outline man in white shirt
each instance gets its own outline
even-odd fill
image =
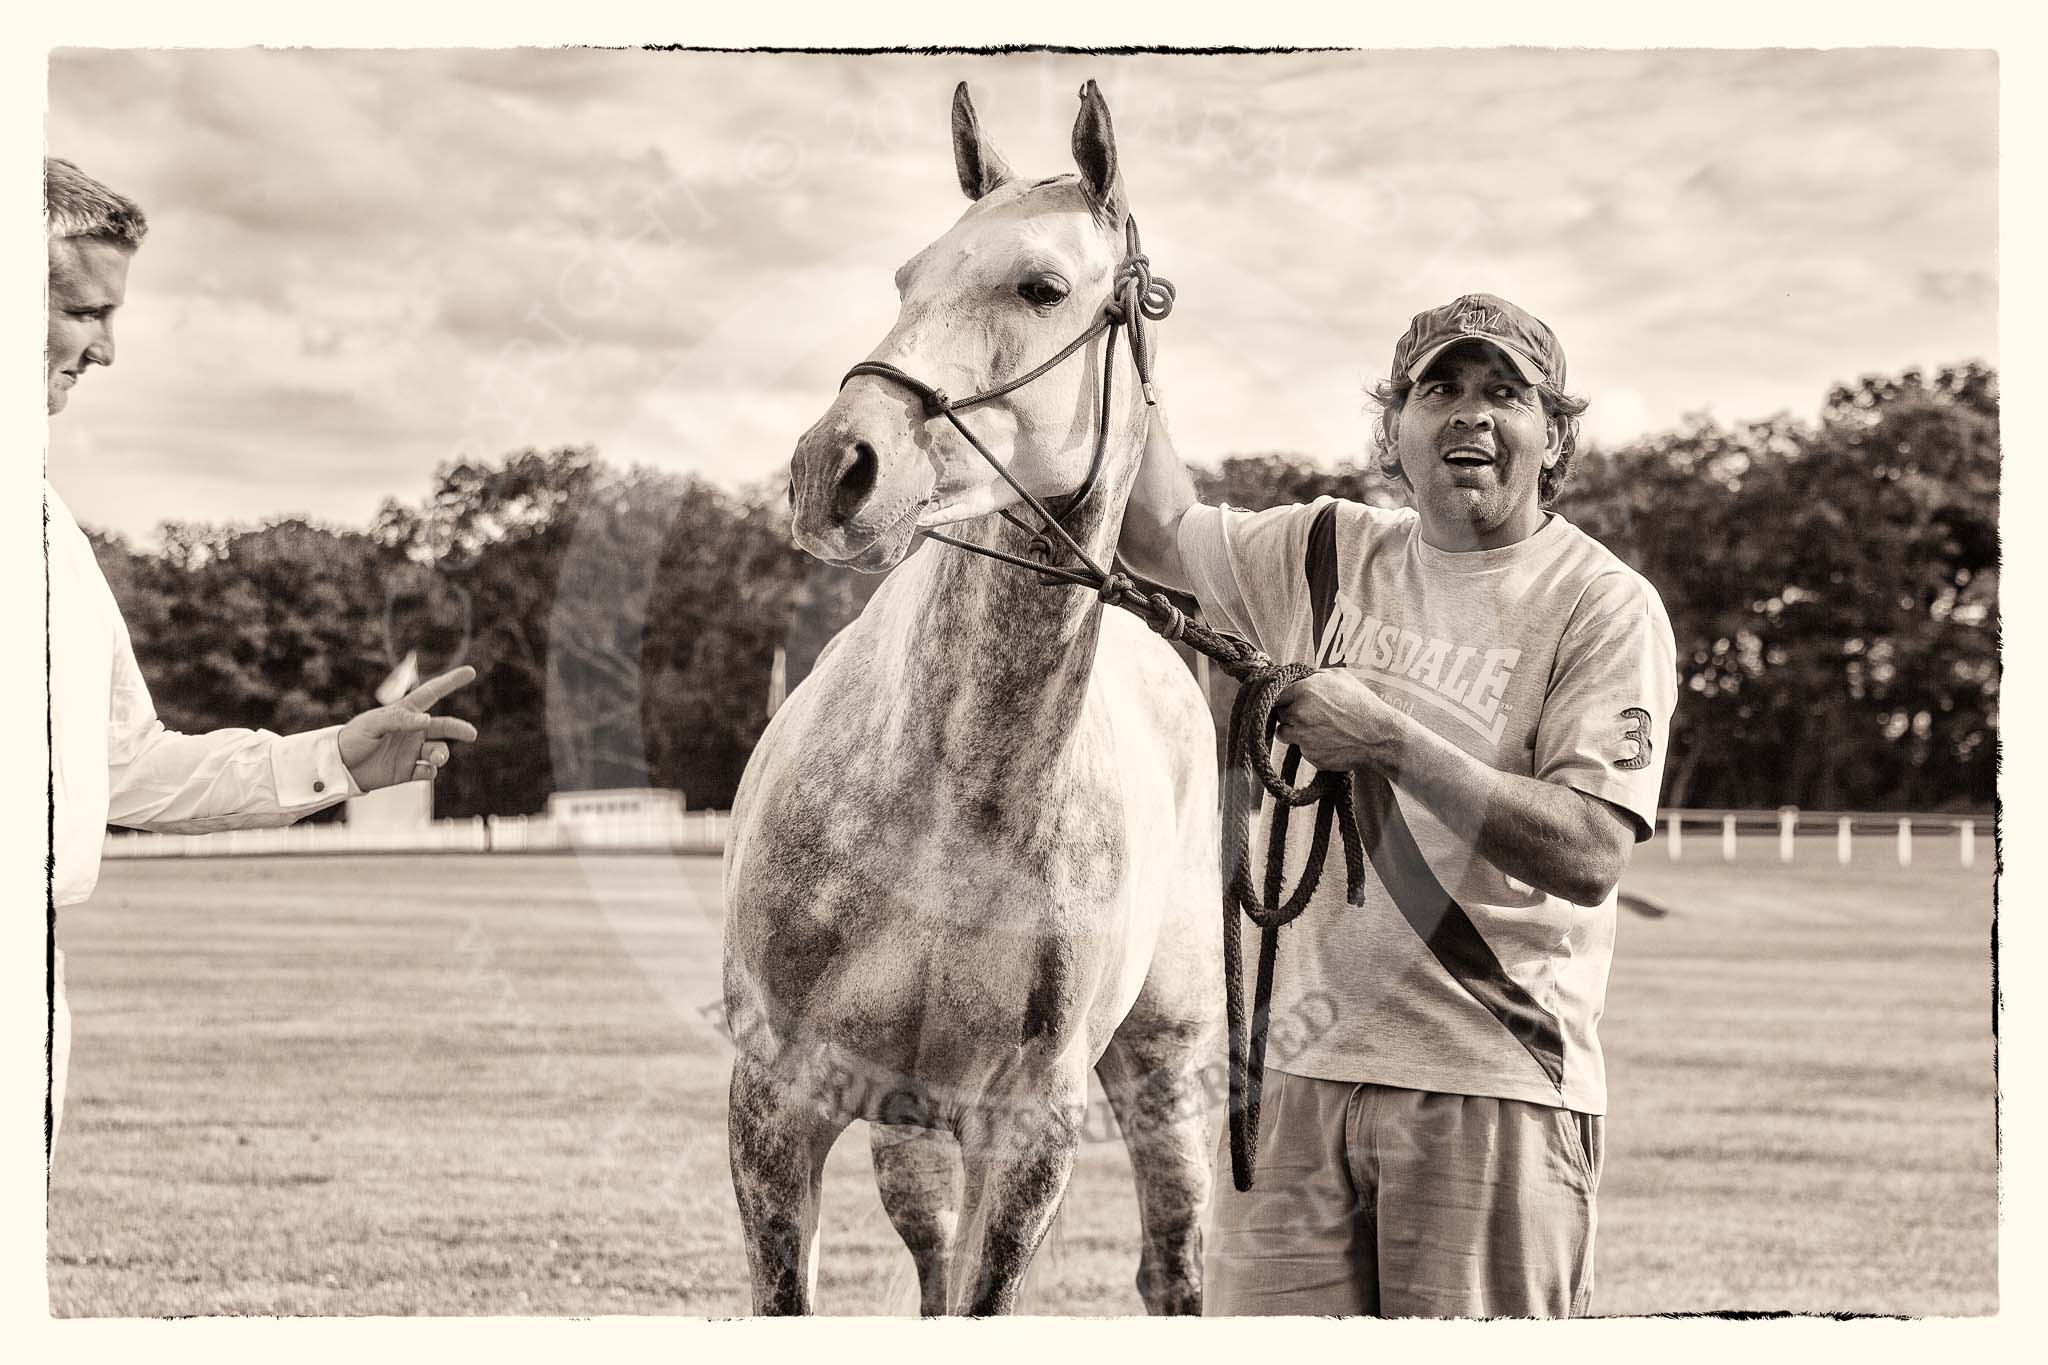
[[[54,949],[54,911],[84,901],[94,888],[107,824],[179,834],[286,824],[350,797],[408,780],[431,781],[450,758],[449,741],[474,741],[478,732],[463,719],[429,716],[428,708],[474,678],[467,665],[427,681],[395,704],[368,711],[339,726],[288,736],[236,728],[189,736],[168,731],[158,718],[119,611],[86,538],[54,489],[45,481],[50,767],[53,832],[50,920],[52,954],[50,1135],[52,1144],[61,1125],[70,1028],[63,992],[63,956]],[[128,265],[147,232],[142,210],[61,159],[45,158],[48,269],[47,412],[54,418],[91,366],[110,366],[116,358],[112,319],[124,301]]]
[[[1255,512],[1203,506],[1157,420],[1127,510],[1121,548],[1138,571],[1195,595],[1208,618],[1250,639],[1273,659],[1318,667],[1283,698],[1279,742],[1300,752],[1274,761],[1298,785],[1319,769],[1347,773],[1371,863],[1364,906],[1348,907],[1339,848],[1304,916],[1279,931],[1271,1017],[1315,1020],[1275,1043],[1262,1097],[1256,1178],[1249,1190],[1219,1187],[1206,1250],[1205,1311],[1215,1314],[1363,1314],[1393,1316],[1576,1316],[1588,1311],[1607,1090],[1597,1035],[1614,941],[1616,884],[1634,844],[1651,835],[1676,684],[1673,636],[1654,587],[1549,507],[1569,469],[1582,401],[1566,394],[1564,351],[1546,324],[1494,295],[1468,295],[1418,315],[1396,347],[1376,441],[1381,468],[1408,489],[1413,506],[1395,512],[1337,498]],[[1287,885],[1295,885],[1308,859],[1311,820],[1295,819],[1286,838]]]

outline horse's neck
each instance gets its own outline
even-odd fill
[[[908,625],[907,657],[919,662],[907,680],[904,714],[912,724],[930,726],[941,749],[971,744],[984,764],[999,754],[1011,757],[1000,769],[1044,767],[1058,754],[1083,704],[1096,653],[1101,615],[1098,596],[1083,586],[1042,584],[1031,571],[935,542],[920,549],[924,582],[909,608],[916,613]],[[1104,465],[1124,472],[1099,484],[1085,506],[1063,524],[1096,564],[1107,569],[1114,550],[1133,463],[1112,455]],[[1029,537],[996,515],[958,529],[958,538],[1026,557]],[[1072,563],[1072,555],[1055,538],[1057,563]],[[999,785],[1020,774],[989,771],[991,782]]]

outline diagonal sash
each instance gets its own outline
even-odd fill
[[[1368,858],[1394,905],[1453,979],[1496,1018],[1540,1066],[1553,1085],[1562,1091],[1564,1070],[1562,1033],[1558,1019],[1510,976],[1463,906],[1446,890],[1430,868],[1405,819],[1391,783],[1380,773],[1363,770],[1352,773],[1353,802]],[[1323,506],[1312,525],[1304,558],[1313,622],[1312,644],[1319,647],[1334,609],[1337,585],[1336,502]],[[1291,747],[1286,758],[1291,769],[1299,754]]]

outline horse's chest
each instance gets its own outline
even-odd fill
[[[1053,803],[1012,799],[985,789],[938,783],[879,816],[872,812],[822,822],[816,849],[799,876],[782,887],[788,909],[778,919],[807,921],[831,938],[841,959],[899,953],[903,948],[944,943],[959,960],[1000,964],[1014,959],[1017,939],[1073,941],[1078,945],[1116,922],[1129,890],[1127,833],[1111,792],[1097,800]]]
[[[1127,833],[1117,790],[1100,764],[1069,762],[1055,796],[1027,786],[1011,790],[977,779],[898,784],[892,803],[793,797],[784,831],[754,846],[746,893],[766,930],[748,954],[767,989],[789,1012],[894,1065],[945,1072],[972,1055],[979,1063],[992,1040],[1026,1051],[1060,1053],[1089,1033],[1089,1015],[1126,1008],[1151,947],[1152,925],[1134,923]],[[843,781],[828,791],[864,789]]]
[[[1139,993],[1159,940],[1178,805],[1159,718],[1132,695],[1160,683],[1117,649],[1099,657],[1083,695],[1053,706],[1024,686],[1005,690],[971,671],[950,688],[911,685],[867,639],[850,637],[803,687],[757,752],[728,864],[728,990],[758,996],[785,1048],[820,1038],[909,1075],[955,1075],[1096,1051]]]
[[[815,770],[820,780],[804,784],[803,804],[816,807],[815,824],[835,862],[898,888],[899,895],[934,905],[963,897],[998,897],[1004,902],[1075,906],[1112,900],[1123,882],[1128,838],[1124,776],[1116,769],[1114,736],[1099,709],[1085,706],[1059,735],[1040,736],[940,722],[928,745],[903,741],[901,736],[845,734]]]

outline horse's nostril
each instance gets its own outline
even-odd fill
[[[878,467],[878,457],[873,447],[863,440],[854,443],[855,460],[842,481],[842,488],[864,497],[873,490]]]
[[[851,457],[832,499],[835,518],[842,523],[848,519],[873,490],[878,472],[879,459],[873,447],[864,440],[856,440],[852,446]]]

